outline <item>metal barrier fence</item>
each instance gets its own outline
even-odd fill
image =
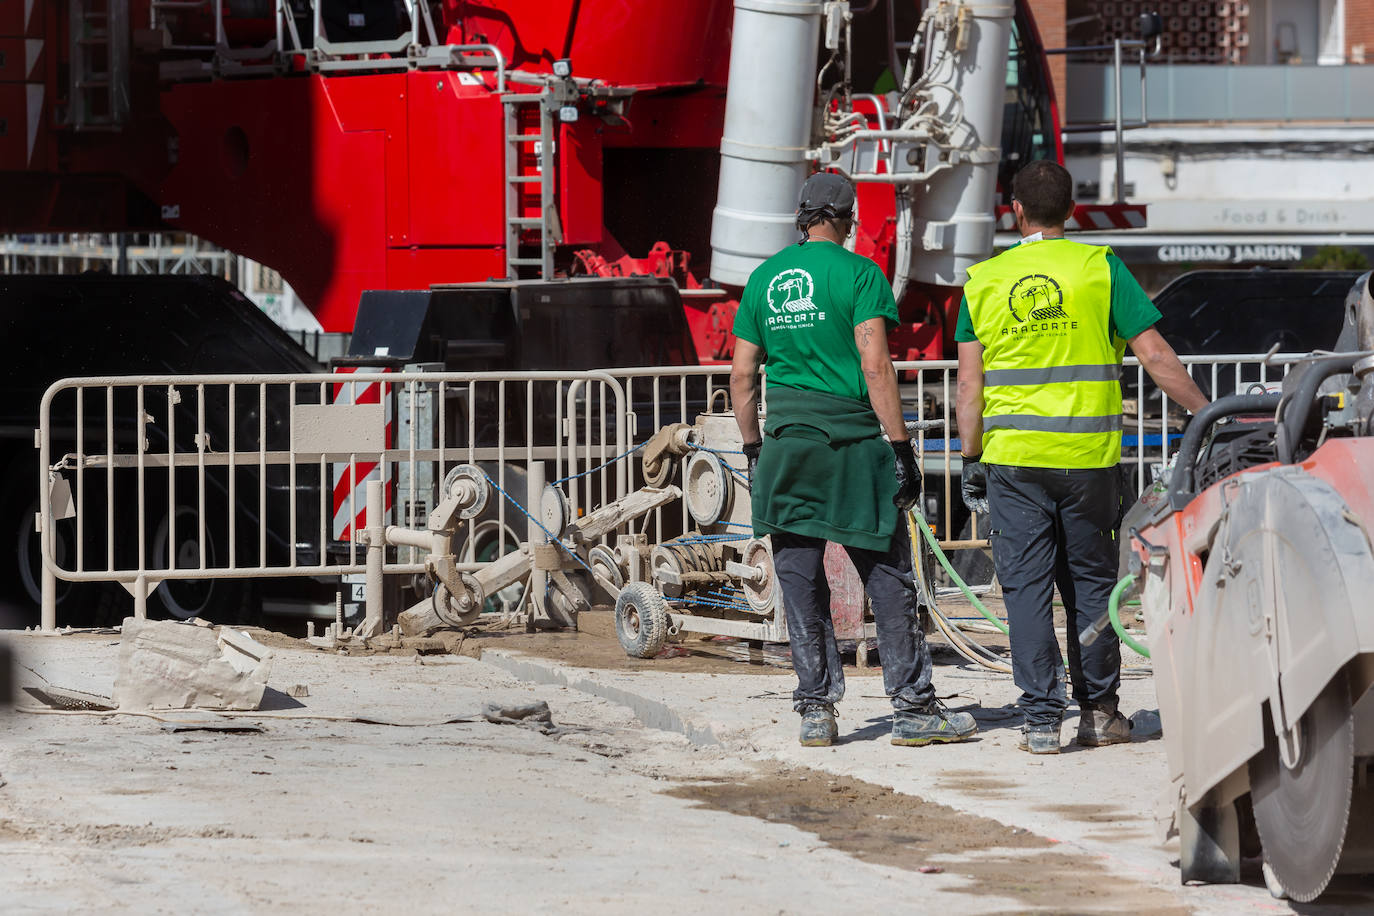
[[[423,529],[439,481],[458,464],[478,464],[503,495],[474,520],[465,566],[474,568],[514,547],[525,531],[526,476],[537,461],[559,482],[596,476],[598,500],[623,496],[628,479],[624,463],[611,460],[627,451],[625,398],[619,382],[604,373],[397,373],[360,369],[354,372],[308,375],[91,378],[58,381],[46,393],[41,404],[38,443],[42,473],[39,521],[43,562],[43,627],[50,630],[56,623],[56,577],[71,582],[116,581],[131,591],[140,617],[153,590],[167,582],[158,599],[178,617],[196,609],[177,605],[171,584],[183,581],[366,574],[367,563],[354,532],[380,523],[365,516],[367,482],[382,482],[386,515],[400,524]],[[418,575],[426,569],[401,547],[383,572]],[[585,470],[605,464],[594,476]]]
[[[965,522],[958,482],[962,464],[953,414],[957,361],[896,362],[903,398],[903,404],[926,480],[924,517],[939,530],[942,549],[953,550],[986,547],[988,542],[975,517]],[[628,424],[632,446],[640,445],[654,431],[668,423],[691,422],[702,409],[729,410],[729,366],[696,367],[646,367],[605,370],[622,383],[632,414]],[[1134,356],[1124,359],[1123,381],[1127,411],[1123,439],[1123,462],[1130,466],[1138,494],[1153,480],[1153,471],[1167,462],[1169,444],[1180,438],[1185,412],[1156,388]],[[1204,392],[1214,398],[1280,379],[1302,355],[1270,353],[1180,357]],[[653,519],[658,531],[664,530],[663,509]],[[685,505],[675,523],[685,526],[689,521]],[[1140,409],[1143,393],[1146,409]]]
[[[176,603],[175,583],[289,576],[359,576],[369,573],[367,552],[354,533],[386,522],[422,529],[446,475],[460,464],[478,464],[500,494],[471,523],[459,569],[476,571],[516,547],[530,529],[524,507],[533,506],[530,475],[557,484],[572,518],[621,498],[645,484],[637,453],[660,427],[730,410],[728,366],[617,369],[591,372],[440,373],[369,370],[314,375],[93,378],[58,381],[43,397],[38,442],[43,473],[39,518],[43,559],[43,627],[56,626],[56,582],[120,581],[134,596],[136,614],[144,615],[150,594],[175,616],[191,616],[196,608]],[[922,509],[947,550],[976,550],[988,546],[978,519],[969,517],[959,496],[960,446],[952,422],[957,362],[898,362],[904,404],[927,480]],[[1123,382],[1128,406],[1123,450],[1139,492],[1168,459],[1169,443],[1180,436],[1184,414],[1155,388],[1135,359],[1127,359]],[[1204,390],[1214,397],[1280,379],[1299,355],[1240,355],[1183,358]],[[635,529],[653,543],[685,533],[693,527],[685,502],[655,510]],[[427,567],[404,545],[372,572],[419,577]],[[365,494],[369,481],[381,482],[383,521],[367,518]],[[518,598],[497,596],[507,607]]]

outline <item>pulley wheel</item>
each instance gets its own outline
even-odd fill
[[[742,586],[746,600],[751,609],[762,614],[767,613],[775,608],[779,589],[770,545],[766,540],[754,539],[747,542],[742,552],[741,562],[745,565],[759,568],[764,572],[760,580],[742,580]]]
[[[690,454],[685,467],[683,487],[686,504],[690,514],[700,526],[712,525],[724,518],[727,513],[732,486],[730,472],[718,456],[710,452],[698,450]]]
[[[605,545],[596,545],[589,550],[588,557],[588,565],[597,573],[613,584],[617,590],[623,588],[626,580],[625,573],[621,566],[620,559],[613,549]]]
[[[433,607],[438,617],[450,626],[465,626],[476,621],[481,612],[486,599],[484,591],[474,576],[469,573],[460,573],[460,580],[471,598],[470,604],[465,607],[460,605],[445,585],[441,581],[437,586],[432,597]]]
[[[691,565],[683,559],[680,549],[667,545],[660,545],[653,548],[650,557],[650,567],[652,579],[667,597],[680,597],[684,590],[682,585],[670,582],[660,578],[659,571],[663,570],[680,575],[691,570]]]
[[[669,482],[675,469],[675,462],[673,456],[664,453],[655,461],[646,460],[642,462],[642,469],[645,485],[654,488],[661,488]]]
[[[560,539],[565,535],[571,520],[569,504],[565,495],[561,489],[551,484],[546,484],[539,509],[540,520],[544,527],[553,534],[556,539]]]
[[[478,495],[474,503],[460,510],[459,515],[461,519],[471,519],[480,515],[486,506],[490,490],[490,485],[482,469],[475,465],[464,464],[453,467],[444,477],[441,492],[441,499],[450,494],[453,487],[463,480],[471,481]]]
[[[1330,684],[1298,722],[1298,757],[1295,767],[1288,767],[1281,757],[1277,738],[1268,734],[1264,750],[1250,762],[1251,797],[1268,873],[1293,901],[1308,902],[1320,895],[1335,872],[1345,841],[1352,797],[1354,762],[1354,726],[1344,682]]]
[[[550,576],[546,593],[549,604],[554,611],[566,621],[568,625],[574,625],[577,614],[591,607],[591,593],[585,576],[565,575]]]

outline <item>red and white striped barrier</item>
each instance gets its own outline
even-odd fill
[[[1123,204],[1093,205],[1079,204],[1065,225],[1067,231],[1136,229],[1145,228],[1147,224],[1147,204]],[[1015,231],[1015,219],[1010,207],[998,206],[997,211],[997,224],[1000,231]]]
[[[366,483],[372,480],[383,480],[385,509],[389,515],[394,501],[393,481],[385,479],[379,462],[372,460],[356,461],[356,477],[353,464],[345,463],[332,464],[332,537],[339,541],[351,541],[355,530],[366,528]],[[393,386],[380,381],[346,382],[331,385],[333,404],[383,404],[385,413],[385,440],[388,448],[394,444],[394,415]],[[350,373],[356,375],[381,375],[392,371],[384,367],[341,367],[335,370],[337,374]]]

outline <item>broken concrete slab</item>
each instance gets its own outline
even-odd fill
[[[128,619],[124,620],[119,659],[119,668],[114,687],[114,700],[119,709],[181,709],[186,708],[256,710],[261,704],[272,665],[272,652],[243,633],[226,627],[216,631],[175,622]]]

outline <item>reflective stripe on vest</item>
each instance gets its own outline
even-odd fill
[[[1030,431],[1068,433],[1102,433],[1122,430],[1123,422],[1121,414],[1111,416],[1086,417],[1082,416],[1062,417],[1051,417],[1024,415],[984,416],[984,430],[1007,429]]]
[[[1062,239],[1049,239],[1018,245],[970,269],[965,291],[974,332],[984,347],[984,460],[990,463],[1030,467],[1085,468],[1112,466],[1120,461],[1122,420],[1121,413],[1120,363],[1125,342],[1115,338],[1110,329],[1111,280],[1106,248]]]
[[[1063,382],[1084,381],[1118,381],[1121,376],[1121,366],[1117,364],[1106,364],[1102,365],[1065,366],[1031,369],[1005,369],[984,371],[984,387],[1024,385],[1037,385]]]

